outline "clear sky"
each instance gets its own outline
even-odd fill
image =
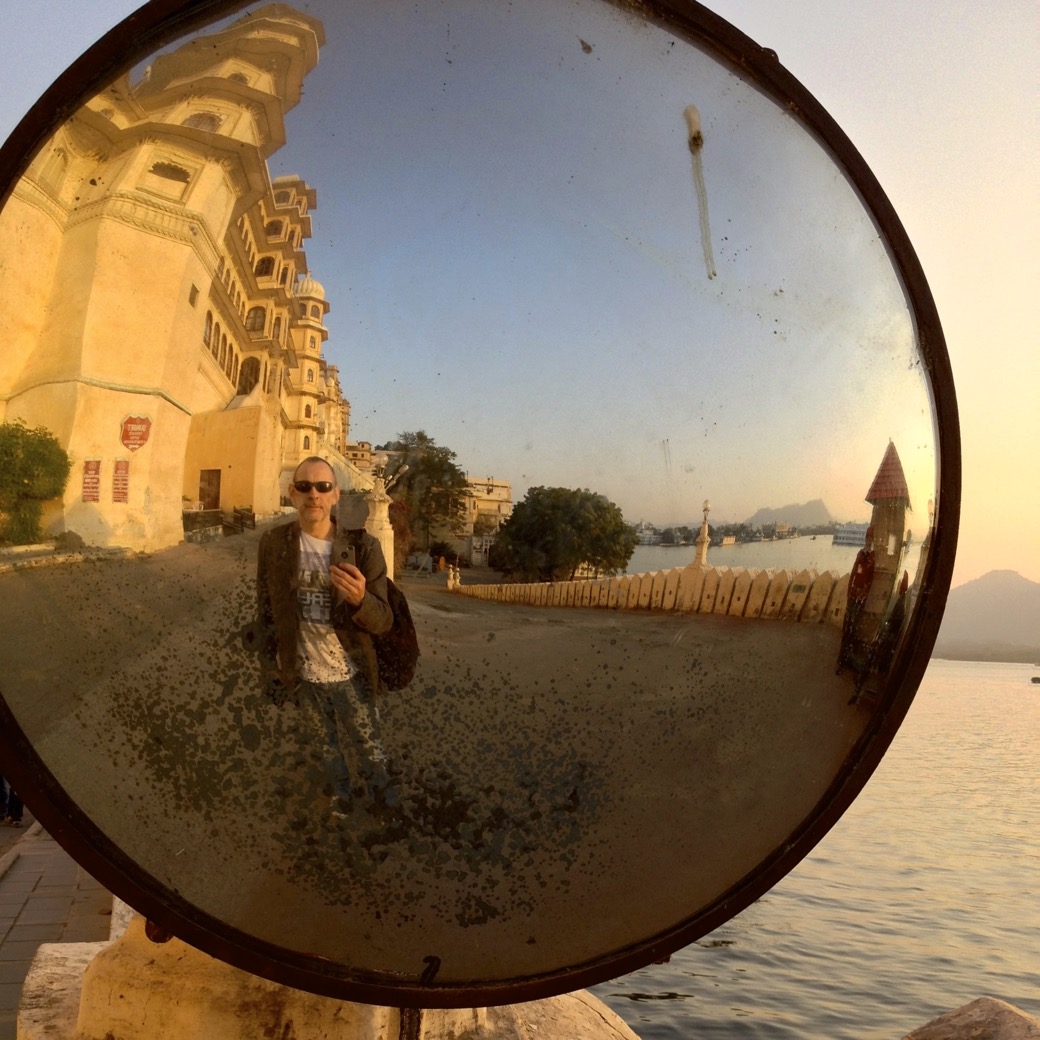
[[[908,415],[919,392],[911,373],[858,400],[864,458],[850,459],[839,434],[849,426],[839,400],[798,447],[797,424],[783,419],[803,363],[818,376],[832,364],[809,329],[809,290],[791,269],[741,261],[737,250],[741,165],[712,146],[713,87],[689,73],[693,97],[668,97],[624,121],[631,155],[647,152],[651,141],[682,139],[681,103],[696,102],[706,111],[704,166],[718,280],[707,279],[691,182],[657,175],[673,153],[669,142],[638,180],[654,186],[618,211],[609,169],[583,174],[579,154],[609,154],[592,121],[570,114],[577,184],[542,199],[532,198],[525,173],[506,161],[477,180],[437,147],[459,113],[438,98],[404,126],[401,110],[388,109],[382,168],[404,168],[403,156],[423,155],[423,181],[443,203],[439,212],[411,207],[408,181],[392,186],[399,204],[390,223],[407,231],[428,220],[426,239],[458,235],[457,248],[426,258],[357,209],[341,214],[330,185],[342,179],[350,197],[375,197],[379,156],[364,164],[327,148],[328,164],[286,160],[320,192],[309,262],[331,296],[330,350],[354,407],[352,435],[377,442],[418,426],[455,450],[470,473],[510,479],[521,492],[528,483],[586,484],[620,501],[629,519],[685,520],[709,497],[719,520],[821,495],[839,519],[851,518],[862,492],[860,472],[873,466],[893,434],[911,481],[919,531],[928,494],[928,433]],[[990,4],[879,1],[866,7],[813,0],[718,0],[712,8],[779,56],[834,116],[871,165],[916,246],[942,318],[957,382],[964,446],[964,501],[955,585],[1001,567],[1040,581],[1039,355],[1026,302],[1038,283],[1034,70],[1036,13],[1025,1]],[[135,5],[113,1],[45,0],[40,6],[11,8],[1,49],[6,87],[0,102],[0,134],[6,134],[39,93],[84,47]],[[486,133],[503,144],[526,128],[559,71],[549,66],[487,101]],[[725,361],[702,349],[692,364],[675,336],[684,321],[719,337],[714,322],[738,290],[758,294],[741,330],[742,355],[727,342]],[[336,63],[327,50],[295,118],[305,137],[307,101],[343,75],[374,116],[394,92],[365,79],[364,48]],[[426,45],[441,65],[445,95],[463,86],[477,55],[457,25],[452,38],[395,39],[402,59]],[[891,353],[885,372],[899,368],[902,331],[884,293],[859,300],[854,352],[876,333],[864,319],[874,315]],[[566,60],[601,95],[611,88],[604,66],[622,77],[605,27],[588,52],[575,45]],[[667,200],[675,224],[648,236],[635,234],[647,196]],[[456,296],[463,278],[474,306],[426,307],[420,324],[401,301]],[[473,251],[489,232],[510,248],[478,256],[476,269],[444,261]],[[549,313],[560,342],[523,335],[534,308]],[[771,212],[794,220],[774,193],[747,222],[765,236]],[[489,380],[523,384],[522,407],[511,407],[486,390]],[[534,277],[530,257],[544,249],[550,224],[559,263]],[[837,357],[827,378],[830,396],[848,388],[850,369]],[[579,204],[609,198],[618,220],[590,219]],[[502,439],[521,455],[491,450],[487,428],[528,430]],[[771,407],[741,410],[737,388],[749,384]],[[607,288],[615,312],[601,322],[591,303]],[[869,263],[869,236],[849,234],[850,249]],[[579,359],[593,349],[603,362],[592,377]],[[762,469],[755,461],[764,443],[780,463]],[[644,294],[646,271],[658,273],[650,307]],[[773,322],[789,349],[761,338]],[[437,367],[451,341],[451,378]],[[580,403],[580,428],[561,420]],[[62,33],[38,34],[42,22],[62,26]],[[602,251],[598,265],[588,262],[589,242]],[[499,360],[523,356],[522,369]],[[681,187],[693,202],[671,200]],[[340,215],[350,230],[334,235]]]

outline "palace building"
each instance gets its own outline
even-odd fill
[[[242,507],[263,515],[277,511],[296,463],[310,453],[330,458],[345,489],[371,487],[371,479],[347,458],[350,413],[336,368],[325,361],[327,302],[323,287],[309,275],[303,244],[310,235],[317,193],[298,176],[271,178],[266,160],[285,143],[284,116],[301,100],[304,78],[316,64],[325,33],[319,21],[282,4],[275,4],[161,56],[134,82],[125,74],[64,124],[37,155],[0,214],[0,279],[7,304],[0,316],[0,420],[48,427],[72,457],[72,474],[63,499],[44,514],[47,533],[75,532],[88,544],[153,549],[183,540],[185,511]]]

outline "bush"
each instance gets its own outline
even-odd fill
[[[62,496],[67,483],[71,467],[69,456],[51,432],[44,427],[28,428],[20,421],[0,424],[0,539],[16,544],[32,544],[40,540],[40,521],[44,502]]]

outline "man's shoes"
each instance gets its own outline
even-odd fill
[[[338,820],[346,819],[350,814],[352,808],[352,804],[351,800],[342,796],[331,796],[329,803],[329,812],[331,817]]]

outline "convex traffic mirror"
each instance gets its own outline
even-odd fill
[[[42,525],[79,559],[2,573],[4,750],[47,826],[100,880],[159,925],[210,953],[272,979],[334,996],[402,1006],[473,1006],[542,996],[602,981],[694,940],[757,898],[810,850],[868,779],[909,706],[937,629],[952,565],[959,494],[956,413],[941,331],[913,251],[875,179],[837,126],[772,55],[695,3],[320,2],[303,4],[153,5],[101,42],[31,113],[7,146],[8,194],[2,213],[0,418],[51,431],[72,460],[64,496],[45,502]],[[593,567],[549,581],[525,574],[497,589],[475,566],[450,590],[443,575],[398,570],[422,650],[412,682],[378,697],[378,733],[356,726],[359,745],[378,740],[386,776],[345,805],[330,804],[325,731],[293,701],[268,697],[257,652],[256,548],[263,532],[296,516],[287,485],[298,462],[311,454],[331,459],[340,490],[385,503],[383,475],[359,463],[358,446],[425,429],[474,472],[494,473],[514,507],[533,488],[585,489],[615,505],[628,523],[686,524],[690,543],[641,577]],[[830,529],[814,535],[788,504],[823,503]],[[770,508],[771,520],[709,545],[721,520],[745,521]]]

